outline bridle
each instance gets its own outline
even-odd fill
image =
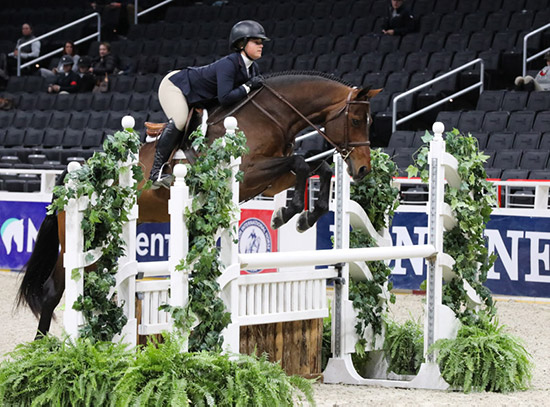
[[[369,135],[370,111],[370,103],[368,100],[362,101],[351,100],[353,89],[349,92],[344,106],[333,115],[330,119],[326,120],[325,124],[338,118],[342,113],[346,116],[344,131],[344,142],[338,145],[327,136],[326,131],[321,130],[320,127],[314,124],[283,96],[267,84],[262,85],[275,96],[284,103],[303,119],[310,126],[319,134],[341,155],[344,160],[351,154],[355,147],[366,146],[370,146]],[[366,105],[367,111],[367,140],[360,142],[349,142],[349,115],[350,105],[361,104]],[[275,122],[277,121],[268,114]],[[259,107],[256,103],[255,105]]]
[[[369,135],[369,126],[371,118],[370,111],[370,103],[368,100],[364,101],[351,100],[354,89],[350,90],[344,106],[325,122],[325,124],[338,118],[343,114],[345,115],[344,140],[342,144],[337,144],[331,140],[323,130],[312,122],[282,95],[270,86],[264,83],[263,87],[248,95],[249,96],[236,106],[228,113],[225,114],[224,117],[230,116],[247,103],[251,103],[256,107],[279,127],[284,134],[283,127],[273,115],[255,101],[254,97],[264,88],[270,92],[299,116],[320,135],[341,155],[344,160],[347,159],[352,152],[357,147],[366,146],[370,146]],[[366,129],[367,135],[367,141],[353,142],[349,141],[349,115],[350,105],[366,105],[367,111],[367,125]],[[221,118],[208,124],[215,124],[224,118]]]

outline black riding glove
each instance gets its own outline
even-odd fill
[[[254,90],[260,88],[262,85],[263,87],[264,80],[263,76],[259,75],[251,78],[249,80],[245,85],[251,89],[249,90]]]

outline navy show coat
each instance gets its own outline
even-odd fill
[[[173,75],[168,79],[180,89],[187,99],[189,106],[207,107],[217,102],[224,106],[233,104],[245,98],[247,94],[245,88],[241,86],[249,80],[249,78],[243,58],[239,53],[235,52],[208,65],[199,67],[188,67]],[[259,75],[259,67],[254,61],[251,66],[252,72],[251,76],[255,76]]]

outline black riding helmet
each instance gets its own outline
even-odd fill
[[[229,44],[231,49],[238,51],[242,48],[237,47],[237,43],[241,40],[245,39],[243,46],[246,45],[246,40],[250,38],[257,38],[261,39],[265,41],[269,41],[269,39],[266,35],[263,26],[257,22],[252,20],[245,20],[237,23],[232,27],[229,38]]]

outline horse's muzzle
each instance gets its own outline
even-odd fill
[[[367,167],[368,166],[361,166],[355,174],[349,174],[353,176],[354,181],[358,181],[364,178],[370,171]]]

